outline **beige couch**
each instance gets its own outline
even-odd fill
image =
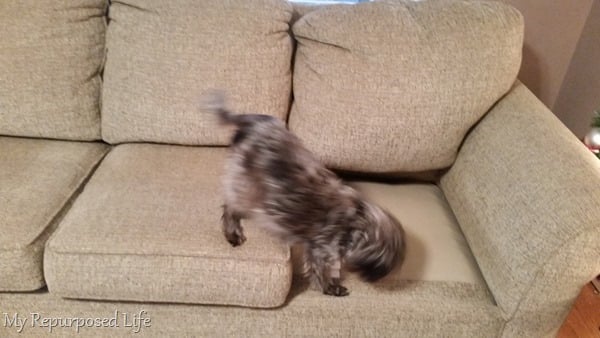
[[[122,0],[73,0],[37,1],[29,0],[0,3],[0,156],[0,336],[80,335],[89,336],[119,336],[136,332],[150,336],[361,336],[534,337],[554,335],[582,285],[600,270],[599,163],[525,86],[516,80],[521,58],[523,23],[520,13],[505,4],[486,1],[393,1],[321,7],[293,6],[284,0]],[[296,252],[249,224],[246,244],[232,249],[220,233],[220,180],[229,135],[198,104],[202,93],[211,88],[225,88],[235,110],[270,114],[288,120],[288,126],[329,166],[345,174],[351,184],[398,217],[405,226],[408,250],[404,266],[379,283],[367,284],[350,275],[344,276],[351,295],[341,298],[324,296],[293,275]]]

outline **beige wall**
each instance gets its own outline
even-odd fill
[[[596,85],[596,94],[582,92],[581,88],[588,80],[589,71],[592,66],[597,70],[600,65],[600,58],[590,59],[589,54],[590,44],[597,43],[600,32],[597,27],[600,16],[589,15],[592,6],[597,13],[600,0],[503,0],[519,9],[525,17],[525,44],[523,54],[523,62],[519,78],[579,137],[586,133],[591,119],[592,106],[600,104],[600,89]],[[575,101],[579,105],[574,106]]]
[[[600,0],[595,0],[583,30],[557,99],[553,107],[555,113],[577,136],[581,137],[589,131],[594,109],[600,108]]]

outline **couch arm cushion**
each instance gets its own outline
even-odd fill
[[[492,293],[509,321],[505,333],[511,336],[538,336],[552,333],[557,329],[582,285],[600,271],[600,242],[598,235],[600,228],[600,212],[597,207],[600,196],[600,163],[523,84],[517,83],[512,89],[467,136],[454,165],[441,179],[441,185],[469,243]]]

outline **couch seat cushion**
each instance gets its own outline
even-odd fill
[[[285,120],[289,107],[291,88],[291,66],[293,41],[289,33],[289,24],[292,14],[292,5],[286,0],[168,0],[124,0],[111,2],[109,14],[111,19],[107,35],[107,61],[104,76],[102,118],[102,138],[111,143],[138,141],[199,145],[226,145],[229,141],[228,134],[221,128],[215,128],[216,120],[200,110],[201,95],[208,89],[224,89],[229,96],[228,107],[241,112],[257,112],[276,116]]]
[[[108,149],[105,144],[41,140],[9,137],[0,137],[0,291],[28,291],[37,289],[45,285],[42,268],[43,246],[75,193]]]
[[[257,227],[247,226],[247,242],[240,247],[232,248],[222,234],[220,223],[222,198],[220,178],[227,148],[201,148],[161,145],[133,144],[117,146],[105,159],[48,244],[44,263],[49,291],[65,297],[78,298],[236,305],[252,307],[273,307],[283,304],[290,288],[292,272],[289,248],[269,235],[256,231]]]
[[[400,174],[441,169],[451,165],[464,135],[502,95],[511,88],[520,67],[523,33],[523,17],[513,8],[500,2],[488,1],[381,1],[361,3],[354,6],[331,6],[311,11],[294,24],[293,31],[298,42],[293,79],[294,104],[289,119],[290,128],[330,167],[353,171]]]
[[[80,140],[100,140],[100,111],[99,102],[101,87],[100,71],[103,65],[106,24],[105,16],[108,0],[60,0],[46,1],[25,0],[21,1],[0,1],[0,134],[9,135]]]
[[[395,273],[393,278],[400,280],[458,282],[486,286],[483,277],[459,226],[440,189],[433,184],[409,183],[397,184],[368,182],[364,181],[349,181],[348,183],[371,200],[395,215],[403,225],[405,232],[407,248],[405,260],[401,269]],[[300,247],[293,247],[293,255],[294,271],[301,271],[301,251]]]
[[[407,184],[390,185],[377,183],[352,182],[352,184],[395,214],[404,224],[407,235],[407,259],[403,268],[375,284],[364,283],[352,275],[345,276],[344,284],[350,288],[350,295],[342,298],[329,297],[309,288],[306,282],[298,278],[294,279],[291,290],[283,306],[275,310],[217,306],[195,306],[180,304],[94,302],[62,299],[52,293],[30,295],[0,294],[0,302],[8,313],[30,314],[32,307],[49,317],[56,316],[77,317],[84,313],[86,317],[99,318],[114,317],[115,310],[132,315],[144,310],[151,321],[152,327],[142,328],[142,333],[152,336],[195,336],[212,337],[217,336],[274,337],[297,336],[310,337],[345,336],[370,337],[499,337],[505,321],[480,275],[452,213],[439,189],[433,185]],[[82,333],[108,336],[129,334],[133,328],[120,326],[116,328],[82,328]],[[25,328],[25,334],[43,333],[45,328]],[[92,266],[79,271],[73,271],[73,277],[80,281],[78,275],[87,274]],[[56,328],[58,334],[74,332],[74,328]],[[266,239],[249,236],[246,245]],[[142,266],[128,265],[124,271],[140,270]],[[17,329],[0,327],[0,332],[12,333]],[[191,284],[187,292],[197,292]],[[184,243],[189,240],[181,236],[180,241]],[[256,277],[250,273],[245,279]],[[141,168],[147,163],[139,163]],[[251,292],[263,292],[259,289]]]
[[[402,280],[460,282],[486,286],[476,262],[457,222],[440,189],[432,184],[390,184],[363,182],[350,182],[353,186],[374,202],[388,210],[402,223],[406,233],[407,250],[404,265],[395,277]]]

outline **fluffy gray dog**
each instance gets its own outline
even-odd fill
[[[222,94],[212,93],[206,105],[207,109],[217,114],[221,124],[233,126],[235,131],[231,144],[231,152],[225,168],[224,185],[225,200],[222,221],[225,238],[234,246],[239,246],[246,240],[240,220],[244,218],[254,218],[271,232],[292,244],[301,244],[304,250],[303,261],[304,275],[310,278],[313,284],[328,295],[344,296],[349,294],[349,290],[340,284],[340,271],[343,265],[347,270],[358,272],[365,281],[375,281],[385,276],[404,259],[405,246],[403,229],[398,221],[386,211],[366,200],[354,189],[346,185],[331,171],[326,168],[305,148],[297,137],[287,130],[283,122],[273,116],[256,114],[234,114],[225,108]]]

